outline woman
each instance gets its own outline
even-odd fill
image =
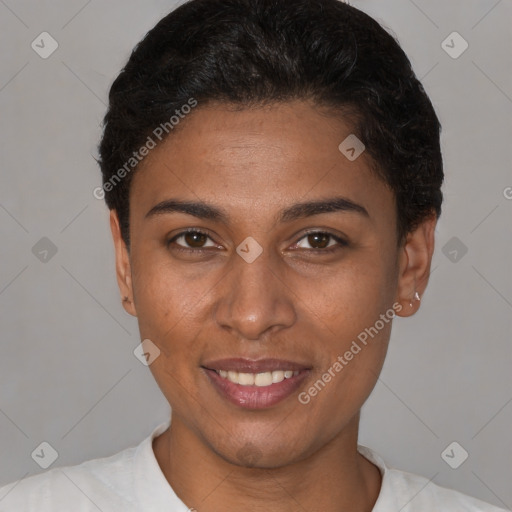
[[[439,140],[440,126],[434,109],[397,42],[371,18],[351,6],[334,0],[192,0],[162,19],[138,45],[112,87],[100,150],[103,187],[95,192],[110,208],[118,281],[125,310],[137,317],[142,341],[141,353],[172,409],[172,420],[158,428],[139,445],[110,457],[52,471],[21,481],[0,504],[3,511],[134,510],[267,510],[284,511],[309,510],[366,512],[499,511],[496,507],[432,483],[422,477],[390,469],[375,451],[357,444],[360,411],[378,379],[387,352],[393,318],[414,315],[428,283],[436,223],[441,212],[443,171]]]

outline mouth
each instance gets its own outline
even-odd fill
[[[233,371],[219,370],[214,370],[221,377],[235,384],[238,384],[242,386],[252,386],[265,387],[282,382],[286,379],[289,379],[295,376],[299,375],[300,371],[282,370],[275,370],[271,372],[255,373],[246,373]]]
[[[255,361],[244,359],[226,359],[207,363],[201,367],[220,397],[237,406],[248,409],[262,409],[272,407],[292,395],[300,386],[309,374],[311,368],[301,364],[283,360],[269,359]]]

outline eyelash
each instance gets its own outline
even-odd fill
[[[305,249],[309,252],[326,254],[324,253],[333,253],[344,247],[348,247],[349,243],[343,239],[327,231],[321,231],[317,230],[315,231],[310,231],[305,233],[296,243],[297,244],[305,238],[311,235],[318,234],[326,235],[338,243],[337,245],[322,249]],[[210,235],[206,232],[198,229],[189,229],[179,233],[167,241],[166,245],[169,246],[178,239],[188,234],[199,234],[207,237],[212,240]],[[198,248],[184,247],[179,245],[175,245],[174,249],[186,252],[203,252],[209,250],[209,248]]]

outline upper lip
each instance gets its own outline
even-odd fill
[[[217,370],[234,371],[242,373],[261,373],[281,370],[286,371],[297,371],[310,369],[310,366],[296,362],[278,359],[264,359],[254,360],[243,358],[228,358],[205,362],[202,366],[205,368],[213,370]]]

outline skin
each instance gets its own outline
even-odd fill
[[[353,130],[343,119],[325,115],[313,103],[298,101],[238,111],[221,104],[198,106],[174,133],[149,154],[135,174],[130,193],[130,252],[123,243],[115,210],[111,212],[111,227],[115,245],[117,276],[126,311],[138,317],[141,339],[150,338],[162,353],[149,367],[172,409],[172,426],[154,441],[153,450],[165,477],[185,504],[201,512],[234,510],[241,505],[249,511],[287,511],[307,510],[371,512],[382,483],[379,469],[356,451],[360,410],[375,385],[385,358],[391,330],[391,321],[305,406],[298,401],[296,393],[267,410],[248,411],[221,398],[200,368],[204,361],[228,357],[279,358],[308,364],[313,370],[298,392],[306,390],[351,346],[356,337],[396,303],[400,304],[399,316],[411,316],[420,307],[414,292],[422,296],[427,285],[434,245],[435,216],[424,221],[399,247],[397,242],[394,193],[372,172],[366,153],[351,163],[337,147]],[[279,220],[280,211],[300,202],[321,200],[342,196],[364,207],[370,216],[351,211],[326,212],[285,222]],[[173,212],[145,217],[155,205],[169,198],[210,204],[225,210],[226,222]],[[264,250],[254,262],[248,263],[235,252],[238,245],[251,235]],[[168,240],[190,227],[207,231],[207,238],[182,237],[167,245]],[[307,231],[332,234],[349,242],[347,246],[339,245],[334,238],[308,237]],[[333,253],[321,253],[325,246],[338,248]]]

